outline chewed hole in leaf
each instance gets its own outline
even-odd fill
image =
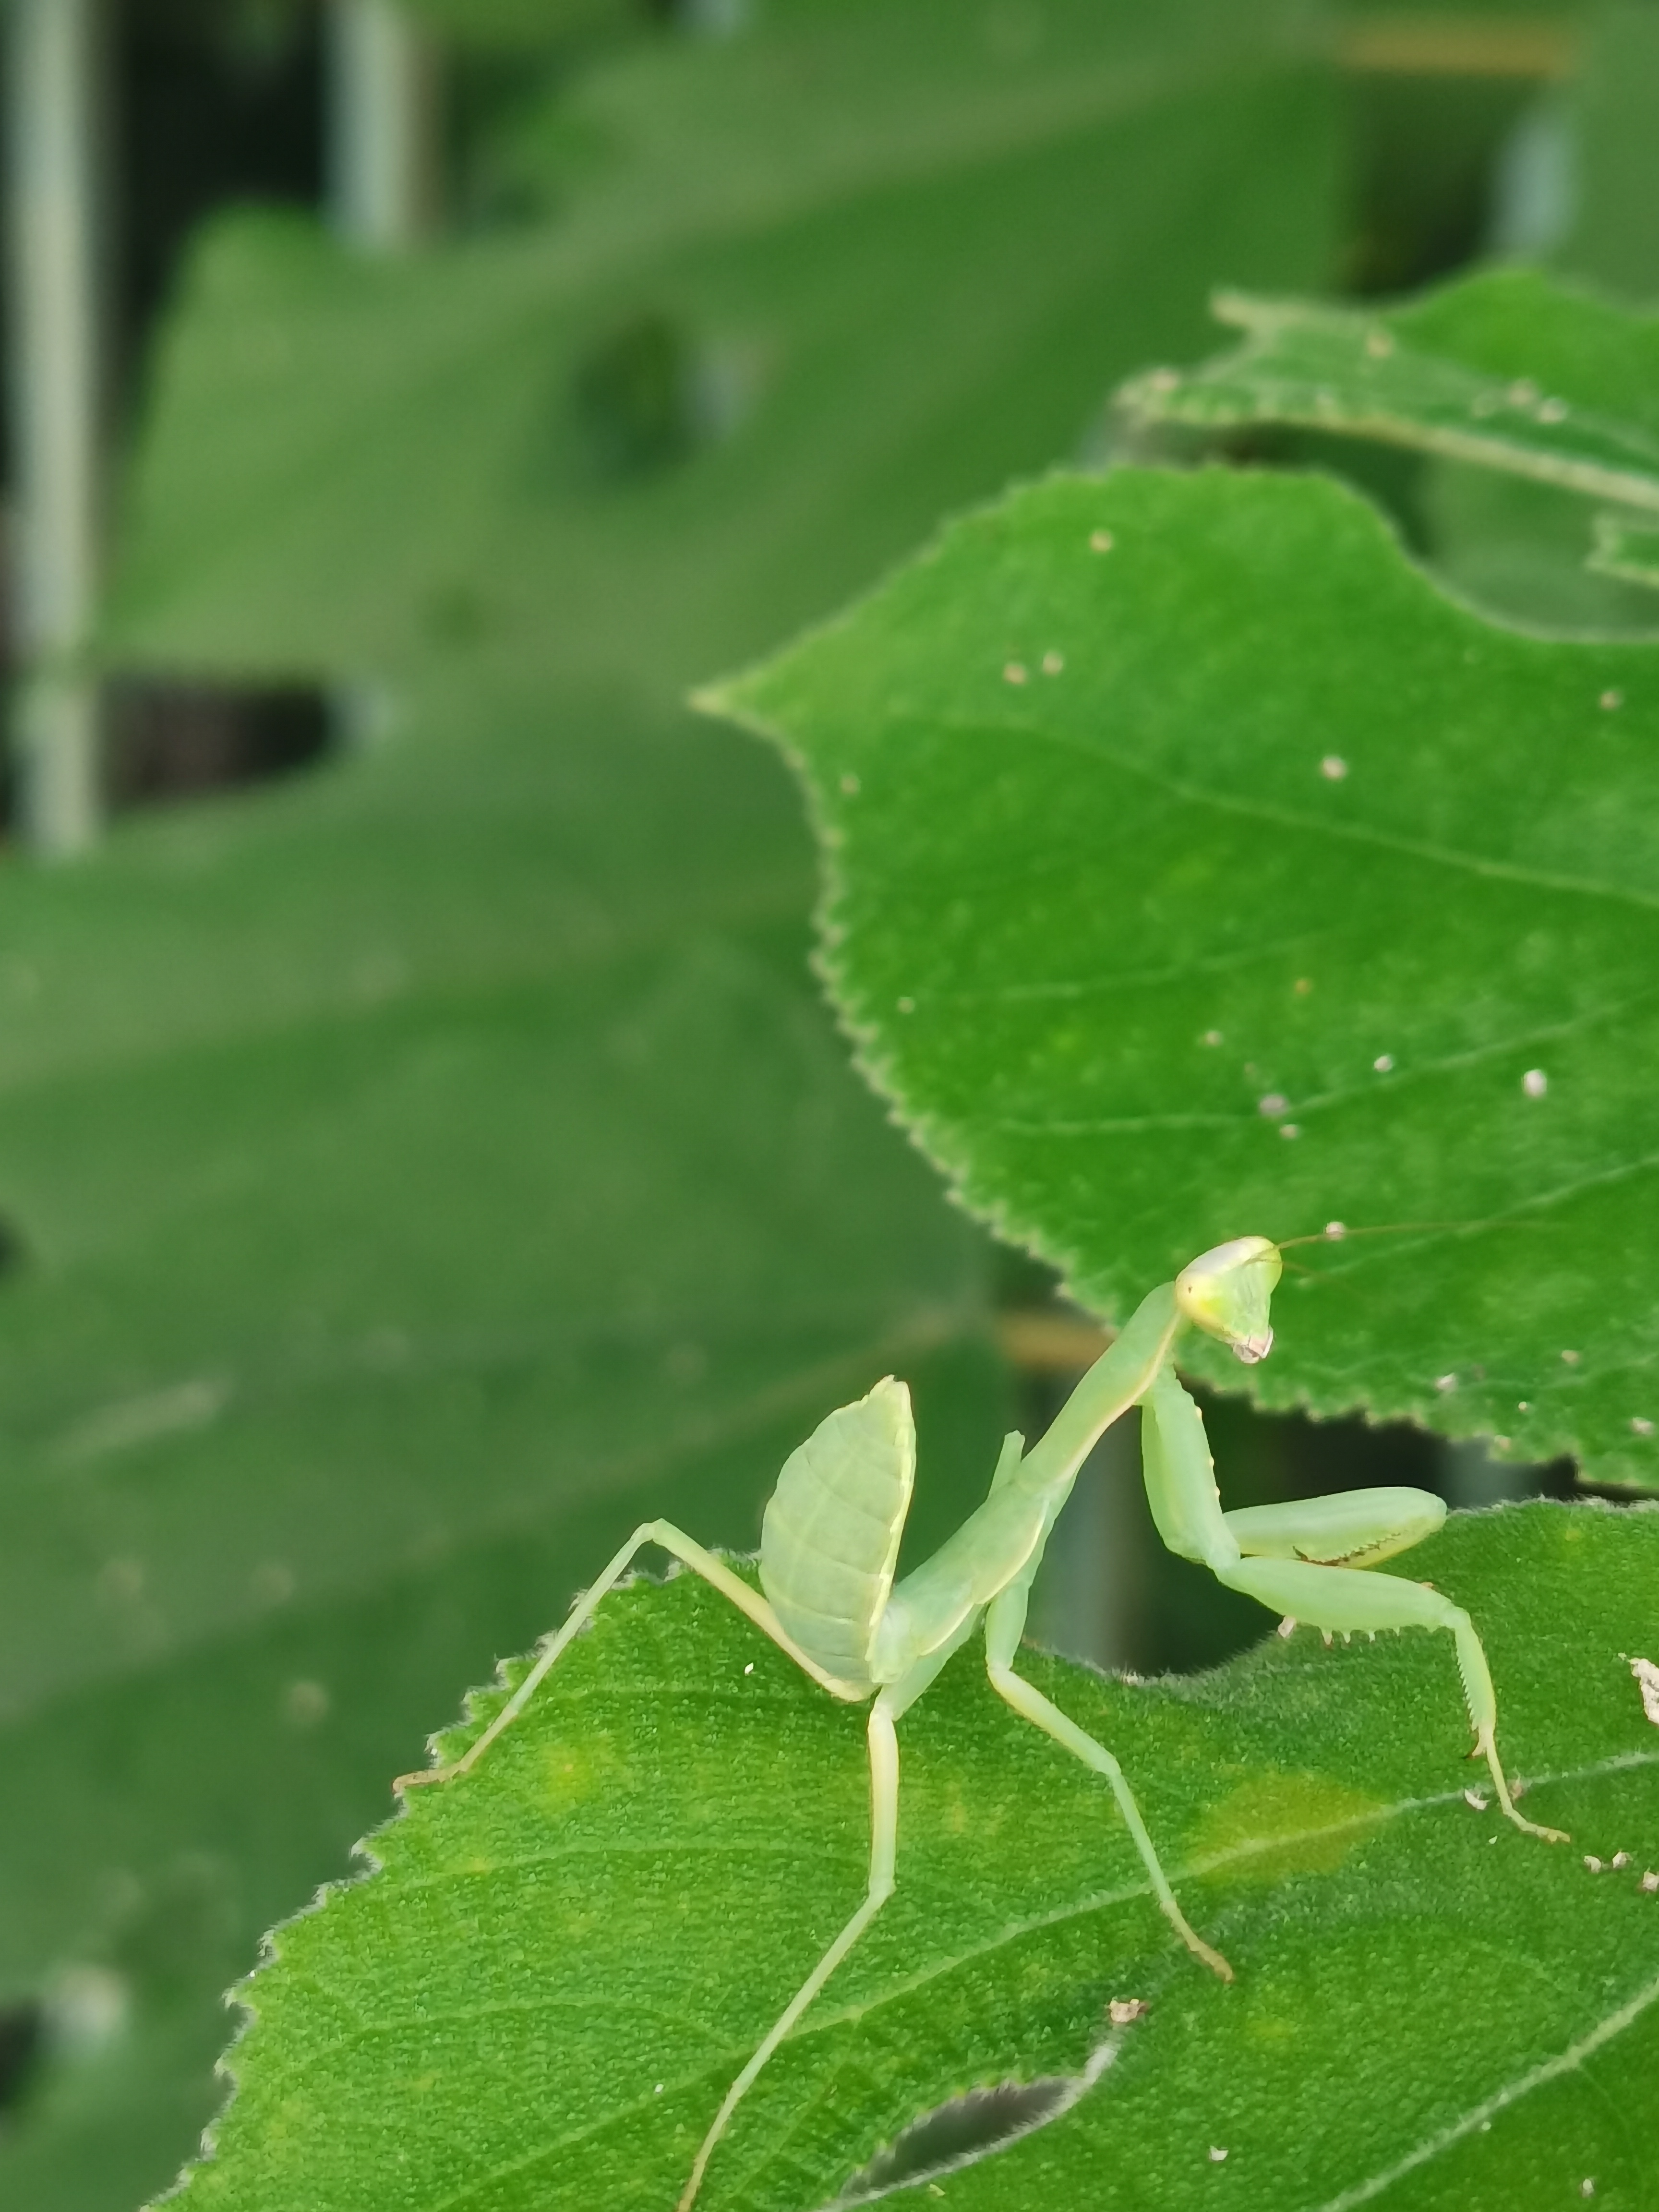
[[[1027,2084],[1009,2083],[969,2091],[920,2117],[862,2168],[834,2201],[834,2212],[879,2200],[895,2191],[967,2165],[1052,2121],[1073,2105],[1096,2075],[1093,2068],[1083,2077],[1052,2076]]]
[[[110,802],[118,811],[156,806],[279,780],[318,765],[338,749],[343,734],[325,692],[302,684],[234,685],[168,683],[125,678],[110,687],[106,698],[106,771]]]
[[[677,319],[660,311],[641,311],[601,336],[579,365],[574,380],[574,401],[592,466],[602,475],[647,474],[665,469],[686,458],[698,442],[696,352],[690,334]]]

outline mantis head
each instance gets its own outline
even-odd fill
[[[1230,1346],[1243,1363],[1254,1364],[1267,1357],[1274,1339],[1268,1317],[1271,1296],[1282,1272],[1279,1249],[1272,1240],[1253,1237],[1231,1240],[1199,1256],[1179,1274],[1175,1285],[1177,1305],[1184,1316]]]

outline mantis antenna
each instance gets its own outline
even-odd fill
[[[716,1556],[665,1520],[644,1523],[614,1555],[489,1725],[453,1765],[402,1778],[398,1787],[459,1780],[524,1710],[552,1667],[646,1545],[660,1547],[721,1592],[831,1696],[871,1707],[866,1727],[872,1809],[866,1894],[732,2082],[699,2147],[677,2210],[690,2212],[713,2154],[751,2084],[866,1929],[896,1887],[899,1768],[896,1724],[955,1651],[982,1626],[988,1680],[1011,1707],[1104,1780],[1140,1857],[1151,1892],[1187,1950],[1223,1980],[1233,1978],[1229,1964],[1186,1920],[1118,1760],[1015,1670],[1032,1582],[1050,1532],[1095,1442],[1132,1406],[1141,1405],[1144,1473],[1153,1516],[1164,1544],[1285,1617],[1331,1632],[1423,1626],[1451,1633],[1474,1735],[1504,1814],[1519,1828],[1553,1841],[1566,1839],[1517,1813],[1495,1745],[1496,1699],[1483,1649],[1468,1613],[1426,1584],[1358,1572],[1411,1547],[1441,1525],[1446,1508],[1437,1496],[1409,1488],[1376,1489],[1231,1511],[1222,1510],[1200,1410],[1176,1377],[1172,1354],[1183,1328],[1194,1324],[1253,1364],[1272,1350],[1269,1309],[1283,1248],[1265,1237],[1240,1237],[1206,1253],[1147,1296],[1030,1450],[1018,1434],[1006,1438],[986,1500],[936,1553],[896,1586],[894,1567],[915,1482],[915,1436],[907,1386],[889,1376],[856,1403],[832,1412],[786,1462],[764,1515],[758,1593]]]

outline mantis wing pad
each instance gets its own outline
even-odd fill
[[[764,1516],[761,1554],[762,1584],[785,1631],[822,1667],[848,1682],[866,1683],[875,1632],[890,1591],[899,1543],[915,1482],[915,1441],[908,1389],[888,1376],[860,1401],[830,1413],[786,1462]]]

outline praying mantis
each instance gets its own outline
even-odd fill
[[[1444,1520],[1443,1501],[1414,1488],[1376,1489],[1224,1512],[1200,1413],[1175,1373],[1174,1351],[1183,1328],[1193,1324],[1253,1364],[1271,1351],[1270,1298],[1281,1273],[1280,1245],[1251,1236],[1213,1248],[1147,1296],[1031,1449],[1017,1433],[1005,1439],[986,1500],[933,1555],[894,1586],[896,1556],[915,1482],[915,1434],[907,1387],[889,1376],[857,1402],[830,1413],[786,1462],[764,1515],[758,1592],[718,1557],[663,1520],[639,1527],[577,1603],[507,1703],[457,1761],[402,1779],[402,1785],[451,1782],[468,1771],[531,1701],[542,1680],[646,1545],[655,1544],[709,1582],[834,1698],[871,1706],[867,1729],[872,1808],[867,1893],[732,2082],[701,2143],[676,2212],[690,2212],[712,2154],[750,2087],[870,1925],[896,1887],[899,1765],[896,1724],[981,1623],[989,1682],[1011,1707],[1107,1781],[1158,1904],[1187,1949],[1224,1981],[1233,1970],[1186,1920],[1118,1760],[1015,1670],[1032,1583],[1049,1534],[1093,1444],[1131,1407],[1141,1407],[1144,1478],[1158,1531],[1167,1547],[1284,1616],[1331,1632],[1423,1627],[1451,1633],[1470,1719],[1502,1813],[1520,1829],[1552,1841],[1567,1840],[1517,1812],[1495,1746],[1496,1698],[1484,1650],[1468,1613],[1428,1584],[1358,1572],[1417,1544]]]

